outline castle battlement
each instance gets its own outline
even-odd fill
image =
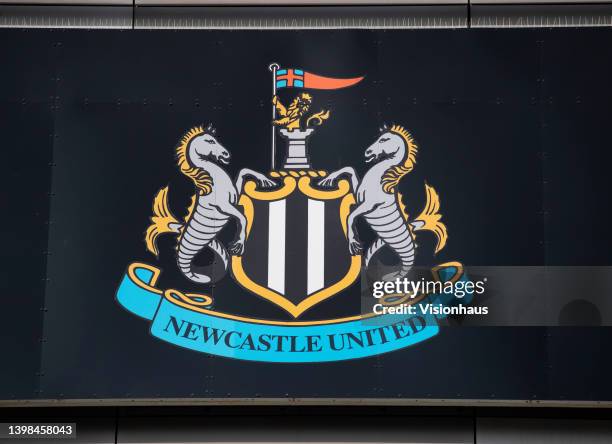
[[[287,146],[287,155],[283,167],[285,169],[311,169],[308,153],[307,140],[310,135],[314,132],[314,128],[309,128],[305,130],[296,130],[290,131],[286,129],[281,129],[280,133],[283,138],[288,141]]]

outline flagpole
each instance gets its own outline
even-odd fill
[[[272,136],[271,159],[271,170],[273,171],[275,168],[276,143],[276,130],[274,124],[271,124]],[[269,65],[269,69],[273,74],[272,78],[273,86],[273,97],[276,96],[277,89],[276,88],[276,72],[280,67],[277,63],[273,63]],[[276,120],[276,107],[273,103],[272,108],[272,121]]]

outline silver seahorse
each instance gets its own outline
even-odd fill
[[[179,233],[177,248],[177,264],[182,273],[192,281],[200,283],[211,283],[219,279],[227,270],[229,263],[229,255],[222,243],[217,240],[216,236],[232,217],[236,219],[238,227],[237,239],[230,245],[229,252],[234,255],[243,255],[246,235],[246,219],[237,207],[238,197],[246,176],[253,176],[259,185],[265,187],[275,186],[274,182],[263,175],[250,169],[241,170],[235,183],[219,164],[229,164],[230,154],[217,140],[212,129],[197,127],[188,132],[177,149],[177,159],[182,172],[194,182],[197,192],[193,199],[192,204],[184,223],[180,223],[170,212],[167,201],[168,187],[159,191],[154,200],[152,222],[147,230],[146,237],[147,248],[155,254],[159,254],[156,242],[157,237],[164,233]],[[204,267],[194,267],[194,258],[205,248],[210,248],[220,261]]]
[[[389,130],[384,129],[374,143],[365,150],[366,162],[374,162],[373,166],[368,170],[361,181],[352,167],[346,167],[334,172],[318,183],[323,186],[330,186],[341,176],[349,176],[356,196],[356,205],[349,215],[347,220],[349,248],[351,254],[361,254],[363,248],[357,238],[354,225],[357,218],[363,216],[378,237],[367,250],[364,259],[367,267],[373,256],[385,245],[391,248],[399,258],[400,264],[399,270],[384,277],[384,279],[404,278],[414,265],[416,251],[415,232],[421,230],[433,231],[437,237],[436,253],[443,248],[447,239],[446,227],[440,222],[439,205],[439,198],[433,187],[426,185],[427,202],[424,210],[415,220],[409,221],[401,200],[401,196],[397,190],[397,185],[402,177],[413,169],[416,159],[417,147],[409,133],[401,126],[394,126]]]

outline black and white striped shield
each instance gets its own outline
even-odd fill
[[[346,180],[340,180],[334,189],[320,189],[311,184],[311,180],[321,174],[313,171],[285,173],[282,187],[271,191],[259,191],[254,181],[246,182],[239,201],[247,220],[247,236],[244,255],[232,257],[232,270],[234,278],[246,289],[278,305],[296,318],[313,306],[333,296],[355,282],[359,276],[362,256],[351,256],[348,250],[346,220],[355,199]]]

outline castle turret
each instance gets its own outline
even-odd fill
[[[314,128],[309,128],[305,130],[296,130],[290,131],[286,129],[281,129],[280,133],[284,139],[288,140],[287,149],[287,155],[283,167],[285,169],[311,169],[310,160],[308,155],[307,138],[314,132]]]

